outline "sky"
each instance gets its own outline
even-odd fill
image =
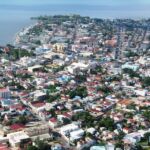
[[[83,7],[83,10],[89,9],[102,10],[107,10],[107,11],[111,10],[115,11],[120,10],[128,11],[128,10],[132,12],[133,11],[142,11],[149,12],[150,10],[150,0],[0,0],[0,9],[8,9],[6,10],[13,9],[17,9],[30,11],[34,9],[36,12],[37,8],[39,10],[43,10],[43,8],[46,10],[48,10],[50,6],[55,5],[59,7],[56,9],[60,10],[60,5],[65,5],[63,6],[67,8],[66,9],[70,8],[76,10],[80,7]]]
[[[97,10],[116,11],[129,12],[127,11],[134,12],[132,11],[137,12],[138,10],[138,14],[142,11],[142,16],[144,16],[143,14],[146,13],[146,14],[150,13],[150,0],[0,0],[0,10],[13,10],[32,11],[41,11],[41,12],[45,10],[46,11],[51,10],[56,11],[54,10],[58,11],[63,9],[68,11],[72,10],[76,11],[80,9],[80,10],[84,11],[91,10],[95,11]]]
[[[6,5],[6,4],[15,5],[35,5],[40,4],[38,5],[43,4],[77,4],[94,5],[112,5],[116,6],[125,5],[135,5],[133,6],[140,5],[147,5],[149,4],[150,6],[150,0],[5,0],[1,0],[0,2],[0,6],[1,4]]]

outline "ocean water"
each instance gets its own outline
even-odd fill
[[[134,6],[130,5],[128,7],[123,5],[119,6],[114,6],[103,4],[104,5],[99,5],[93,4],[95,5],[81,4],[52,4],[45,1],[43,0],[43,3],[37,5],[25,4],[19,4],[18,6],[17,0],[15,1],[17,2],[12,4],[1,2],[0,3],[0,45],[4,45],[13,42],[15,34],[20,30],[25,27],[33,23],[30,19],[32,17],[42,15],[47,15],[62,14],[66,15],[71,14],[79,14],[83,16],[87,16],[99,18],[107,18],[111,19],[116,18],[135,18],[133,19],[148,18],[150,14],[149,6],[146,6],[140,7],[140,5],[136,6],[136,9]],[[7,2],[11,2],[16,0],[4,0]],[[19,1],[23,1],[25,0],[21,0]],[[32,0],[29,2],[34,1]]]

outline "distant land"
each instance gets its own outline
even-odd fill
[[[102,4],[98,3],[98,5],[95,3],[99,1],[94,0],[92,4],[89,0],[85,3],[84,3],[77,1],[78,3],[73,4],[73,3],[66,4],[68,0],[62,0],[60,4],[54,4],[54,2],[45,1],[41,4],[42,3],[38,0],[36,5],[34,0],[30,1],[27,0],[26,2],[23,0],[21,2],[16,0],[12,0],[12,1],[7,0],[4,2],[0,2],[0,45],[4,45],[7,43],[12,43],[14,35],[17,32],[24,27],[29,26],[27,25],[32,24],[32,22],[29,18],[41,15],[68,14],[79,14],[85,16],[89,16],[91,17],[111,19],[116,18],[130,18],[135,19],[148,18],[150,13],[149,6],[150,5],[143,5],[141,6],[139,2],[136,6],[132,2],[132,5],[122,5],[125,3],[121,2],[117,3],[118,1],[119,0],[114,0],[117,2],[110,3],[105,2],[102,0]],[[135,0],[131,1],[135,2]],[[60,2],[59,0],[56,1]]]

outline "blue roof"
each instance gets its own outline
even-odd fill
[[[81,97],[80,96],[76,96],[72,99],[75,100],[81,99]]]
[[[64,75],[61,77],[57,79],[61,82],[66,82],[71,78],[68,76]]]

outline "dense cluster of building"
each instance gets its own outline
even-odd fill
[[[28,150],[29,146],[33,146],[38,147],[37,140],[43,141],[50,146],[52,150],[70,149],[84,150],[82,149],[98,150],[131,149],[138,149],[144,147],[142,142],[147,142],[146,148],[149,142],[146,138],[150,136],[150,52],[150,33],[149,20],[141,20],[137,21],[128,19],[122,20],[112,20],[92,19],[88,17],[83,17],[76,15],[70,16],[48,16],[36,18],[38,22],[18,33],[15,43],[15,47],[10,45],[6,47],[1,47],[0,72],[0,149],[15,149]],[[18,49],[17,53],[12,56],[11,52]],[[21,55],[22,51],[28,51],[23,56]]]

